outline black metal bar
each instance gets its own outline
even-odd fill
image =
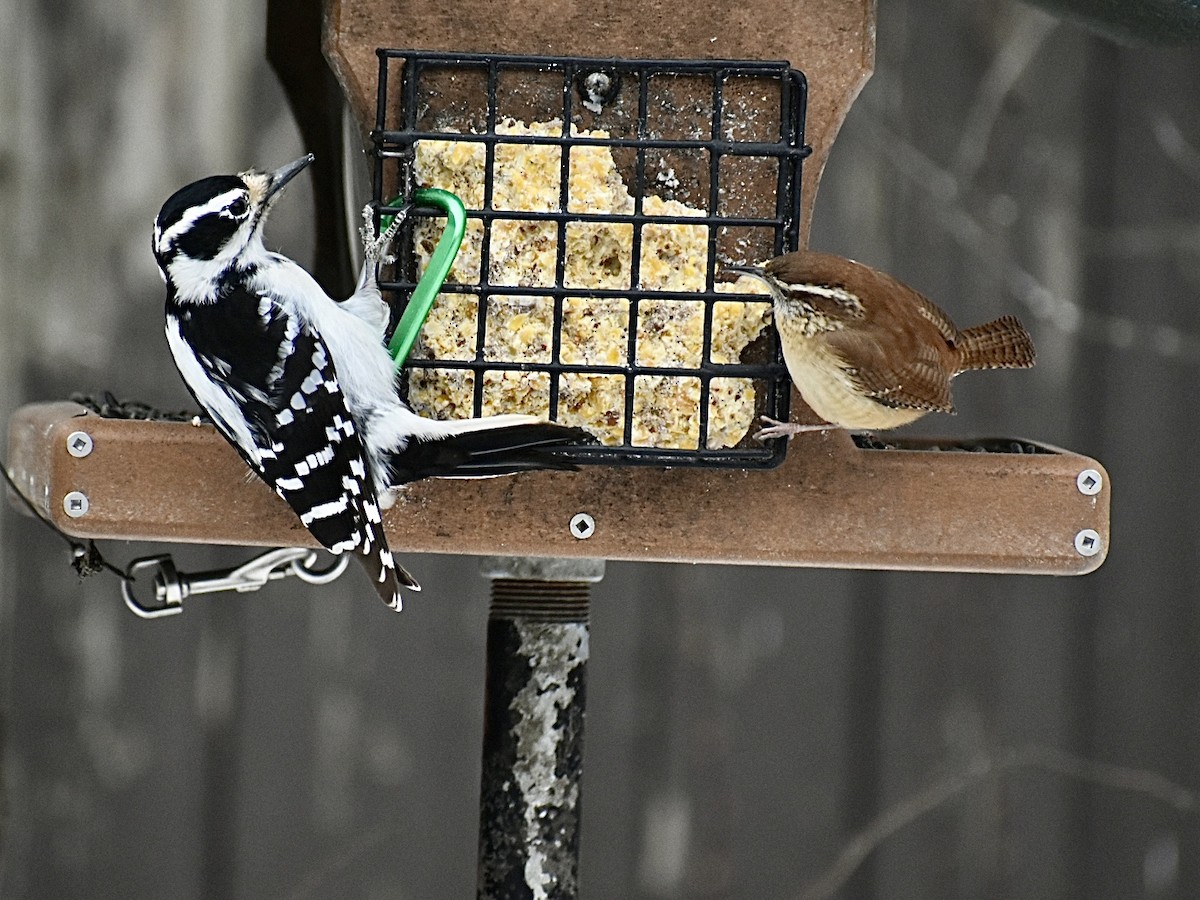
[[[584,220],[596,223],[674,225],[716,225],[736,227],[779,227],[787,223],[787,219],[779,218],[724,216],[713,215],[681,216],[631,214],[585,213],[554,211],[489,210],[469,210],[469,217],[486,222],[493,220],[532,222],[576,222]],[[429,214],[420,209],[412,209],[409,214],[416,216]],[[503,288],[507,292],[510,285],[496,285],[497,289]],[[656,294],[657,290],[646,292]]]
[[[645,68],[656,73],[675,74],[707,73],[715,69],[733,68],[740,74],[763,75],[776,75],[782,70],[786,71],[791,64],[783,60],[757,60],[714,59],[694,60],[668,59],[644,59],[634,60],[572,56],[537,56],[482,53],[431,51],[413,51],[401,49],[387,48],[376,51],[383,57],[405,59],[416,54],[427,63],[454,67],[471,64],[489,64],[495,62],[511,68],[525,68],[536,71],[572,65],[599,65],[624,72]]]
[[[564,295],[556,293],[553,297],[552,325],[551,364],[561,364],[562,331]],[[556,227],[557,242],[555,257],[555,285],[565,285],[567,234],[567,219],[557,220]],[[559,173],[559,205],[562,210],[570,210],[570,184],[571,146],[562,146]],[[572,117],[573,85],[574,80],[572,71],[566,69],[563,73],[562,104],[562,130],[565,137],[570,135]],[[552,421],[557,419],[561,379],[552,376],[549,380],[548,416]]]
[[[410,143],[422,140],[445,140],[450,133],[458,142],[494,145],[498,143],[535,146],[560,146],[565,147],[588,146],[635,149],[674,149],[678,150],[707,149],[718,151],[723,155],[768,156],[784,159],[803,159],[811,155],[811,148],[787,146],[776,142],[730,141],[722,139],[652,138],[638,138],[600,137],[577,135],[531,135],[488,133],[476,134],[412,129],[399,131],[385,130],[375,132],[374,137],[383,142],[393,144]]]
[[[492,577],[492,605],[488,623],[484,733],[477,894],[481,900],[542,897],[569,900],[578,896],[579,825],[588,642],[589,584],[602,578],[604,561],[490,558],[484,562],[484,574]]]
[[[562,363],[555,371],[567,373],[608,374],[663,375],[677,377],[687,377],[702,374],[727,377],[761,377],[765,372],[775,375],[782,375],[787,371],[784,363],[761,365],[741,363],[712,363],[699,369],[676,366],[665,366],[657,367],[645,365],[618,366]],[[422,360],[411,360],[408,365],[413,368],[430,368],[484,371],[545,371],[548,365],[541,363],[478,361],[468,360]]]

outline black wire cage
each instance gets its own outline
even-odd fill
[[[437,417],[475,416],[520,411],[589,427],[602,442],[569,450],[580,463],[770,467],[783,461],[786,441],[762,443],[752,438],[758,416],[787,420],[790,384],[762,290],[731,295],[720,274],[725,265],[757,262],[798,247],[806,94],[805,76],[784,62],[709,60],[637,60],[435,53],[381,49],[374,149],[374,202],[386,213],[390,199],[432,186],[454,191],[467,207],[467,238],[406,369],[403,390],[416,410]],[[414,210],[397,241],[398,262],[380,284],[399,316],[441,231],[437,210]]]

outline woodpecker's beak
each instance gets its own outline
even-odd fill
[[[264,204],[282,190],[284,186],[311,163],[316,159],[311,152],[304,156],[282,167],[268,175],[268,185],[263,200]]]

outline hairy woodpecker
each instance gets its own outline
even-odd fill
[[[364,228],[365,259],[355,293],[345,301],[332,300],[303,268],[283,255],[266,250],[261,239],[264,222],[281,189],[313,160],[311,153],[275,171],[212,176],[182,187],[164,203],[153,228],[153,251],[166,284],[166,335],[174,361],[191,393],[247,463],[291,507],[318,541],[333,553],[352,552],[363,563],[383,601],[393,609],[401,608],[400,586],[420,590],[414,578],[392,560],[379,513],[399,484],[430,476],[480,477],[541,468],[574,469],[554,451],[563,445],[593,442],[587,432],[523,416],[502,416],[456,421],[434,421],[414,414],[399,398],[394,365],[382,341],[389,314],[378,288],[376,268],[402,217],[380,236]]]

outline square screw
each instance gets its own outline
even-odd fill
[[[591,537],[595,531],[595,520],[590,514],[580,512],[574,515],[570,522],[570,529],[571,533],[576,539],[585,540]]]
[[[69,454],[76,458],[82,458],[87,456],[92,452],[94,444],[90,435],[82,431],[75,431],[68,435],[67,442],[67,449]]]
[[[1098,532],[1093,529],[1083,529],[1077,533],[1074,540],[1074,544],[1077,551],[1081,556],[1089,557],[1097,555],[1100,551],[1102,543],[1101,537]]]
[[[66,514],[72,518],[78,518],[86,515],[90,507],[90,503],[87,496],[79,491],[72,491],[65,495],[63,501],[63,507]]]
[[[1093,496],[1097,494],[1101,491],[1103,484],[1103,478],[1100,472],[1093,468],[1087,468],[1078,473],[1076,481],[1077,487],[1080,492],[1086,496]]]

